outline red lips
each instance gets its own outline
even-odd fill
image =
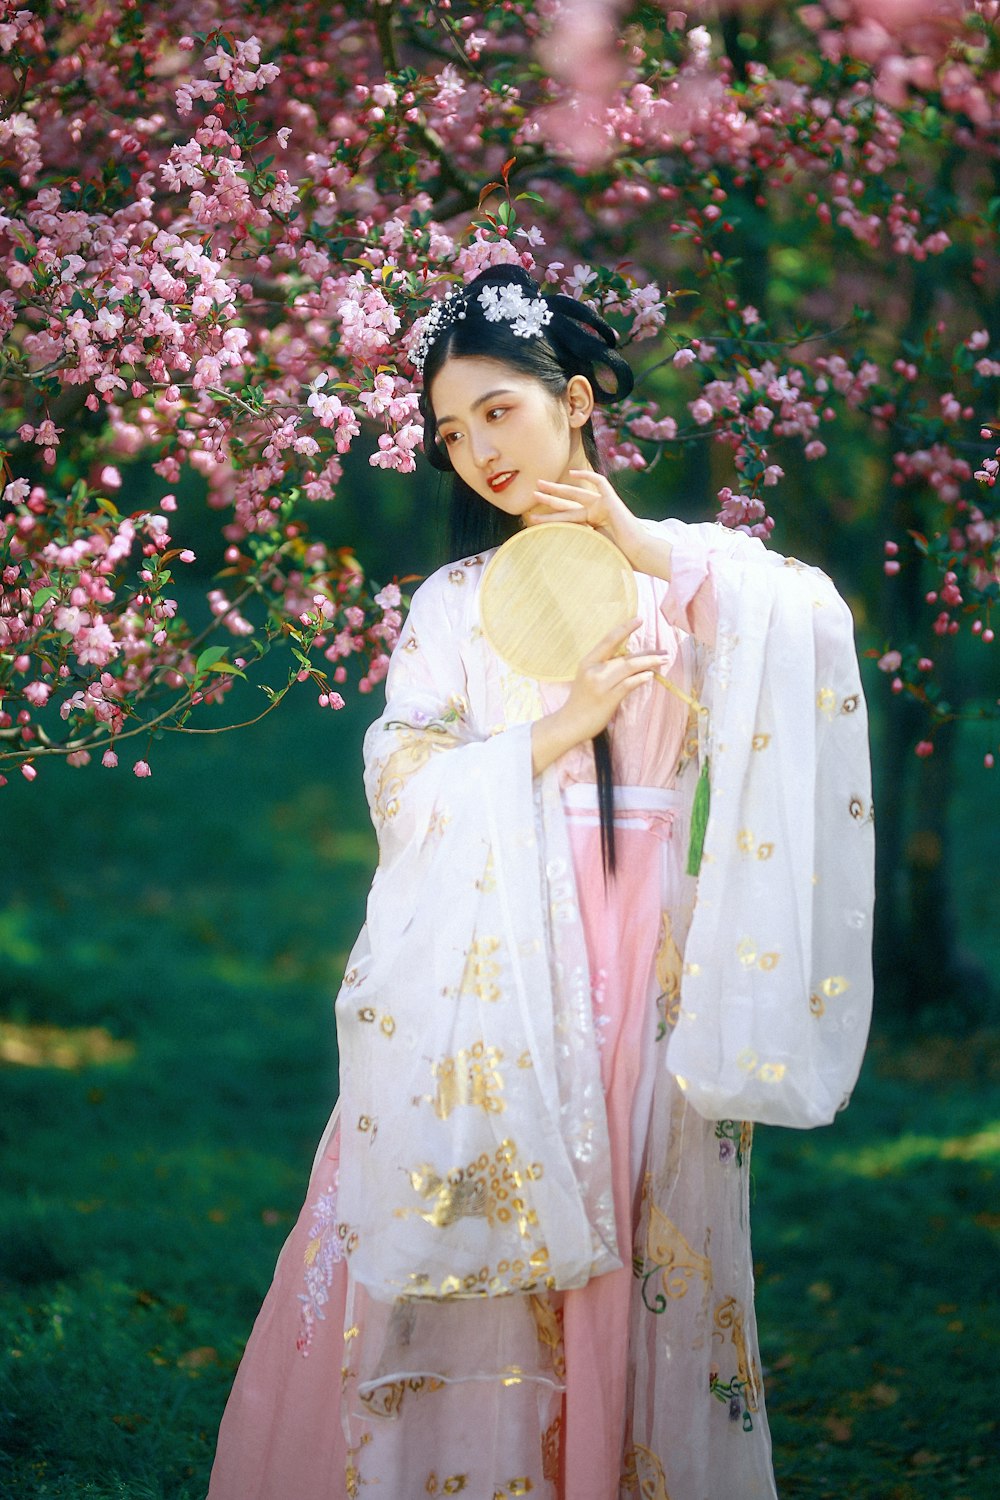
[[[499,493],[510,485],[516,477],[517,471],[504,471],[498,475],[489,478],[487,482],[492,492]]]

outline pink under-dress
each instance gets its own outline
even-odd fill
[[[242,1361],[221,1428],[209,1500],[415,1500],[459,1494],[478,1500],[526,1496],[550,1500],[775,1500],[754,1313],[748,1201],[751,1127],[737,1119],[705,1119],[691,1107],[662,1058],[679,1002],[684,943],[696,886],[685,873],[690,803],[675,790],[677,765],[691,750],[689,708],[655,683],[628,697],[614,721],[617,876],[605,881],[589,745],[566,756],[557,769],[587,950],[594,1029],[606,1106],[619,1266],[567,1292],[547,1288],[453,1305],[378,1307],[351,1277],[337,1197],[342,1139],[354,1127],[335,1114],[317,1155],[304,1208],[284,1248]],[[486,738],[556,702],[560,688],[546,689],[542,703],[508,677],[480,637],[474,601],[483,560],[470,559],[434,576],[421,590],[394,658],[384,725],[404,684],[452,697],[453,680],[435,686],[435,631],[461,664],[460,718],[474,737]],[[634,647],[662,647],[675,657],[668,674],[689,693],[698,689],[699,640],[710,642],[715,616],[708,569],[678,556],[673,586],[640,577],[642,627]],[[408,1357],[372,1381],[371,1330]],[[493,1373],[487,1356],[468,1362],[473,1343],[504,1340],[503,1369]],[[362,1392],[356,1363],[368,1343],[368,1379]],[[375,787],[372,806],[380,829],[387,811]]]

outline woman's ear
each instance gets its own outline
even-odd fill
[[[567,382],[566,397],[570,426],[576,428],[582,428],[591,417],[595,404],[593,390],[589,381],[584,375],[575,375]]]

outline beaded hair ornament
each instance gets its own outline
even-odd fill
[[[525,338],[539,336],[552,319],[552,310],[542,297],[528,297],[518,284],[485,285],[473,300],[477,302],[487,322],[508,322],[514,336]],[[410,355],[411,361],[421,375],[431,346],[445,330],[466,318],[470,300],[465,290],[455,293],[433,307],[426,316]]]

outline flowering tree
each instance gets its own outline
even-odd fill
[[[338,708],[349,677],[366,691],[383,676],[400,621],[399,584],[372,585],[352,547],[317,541],[311,517],[337,500],[344,454],[360,444],[374,467],[411,471],[421,436],[409,351],[429,305],[487,262],[517,259],[547,284],[594,301],[635,347],[637,390],[605,423],[600,438],[610,466],[644,470],[674,458],[713,496],[721,520],[767,537],[775,520],[794,535],[807,492],[813,533],[876,539],[885,586],[874,591],[855,547],[844,566],[865,604],[889,687],[909,709],[891,721],[932,773],[945,777],[956,716],[997,713],[991,610],[997,601],[998,155],[1000,60],[996,0],[825,0],[812,4],[629,4],[622,0],[409,0],[283,5],[251,0],[0,2],[0,317],[4,427],[0,515],[0,762],[32,780],[50,755],[114,766],[125,747],[136,775],[150,774],[150,733],[216,727],[229,686],[277,648],[290,653],[286,687],[267,689],[266,713],[296,681],[312,681],[321,706]],[[219,515],[226,560],[201,621],[181,618],[175,583],[193,559],[180,492],[193,471]],[[161,491],[138,504],[127,466],[151,461]]]

